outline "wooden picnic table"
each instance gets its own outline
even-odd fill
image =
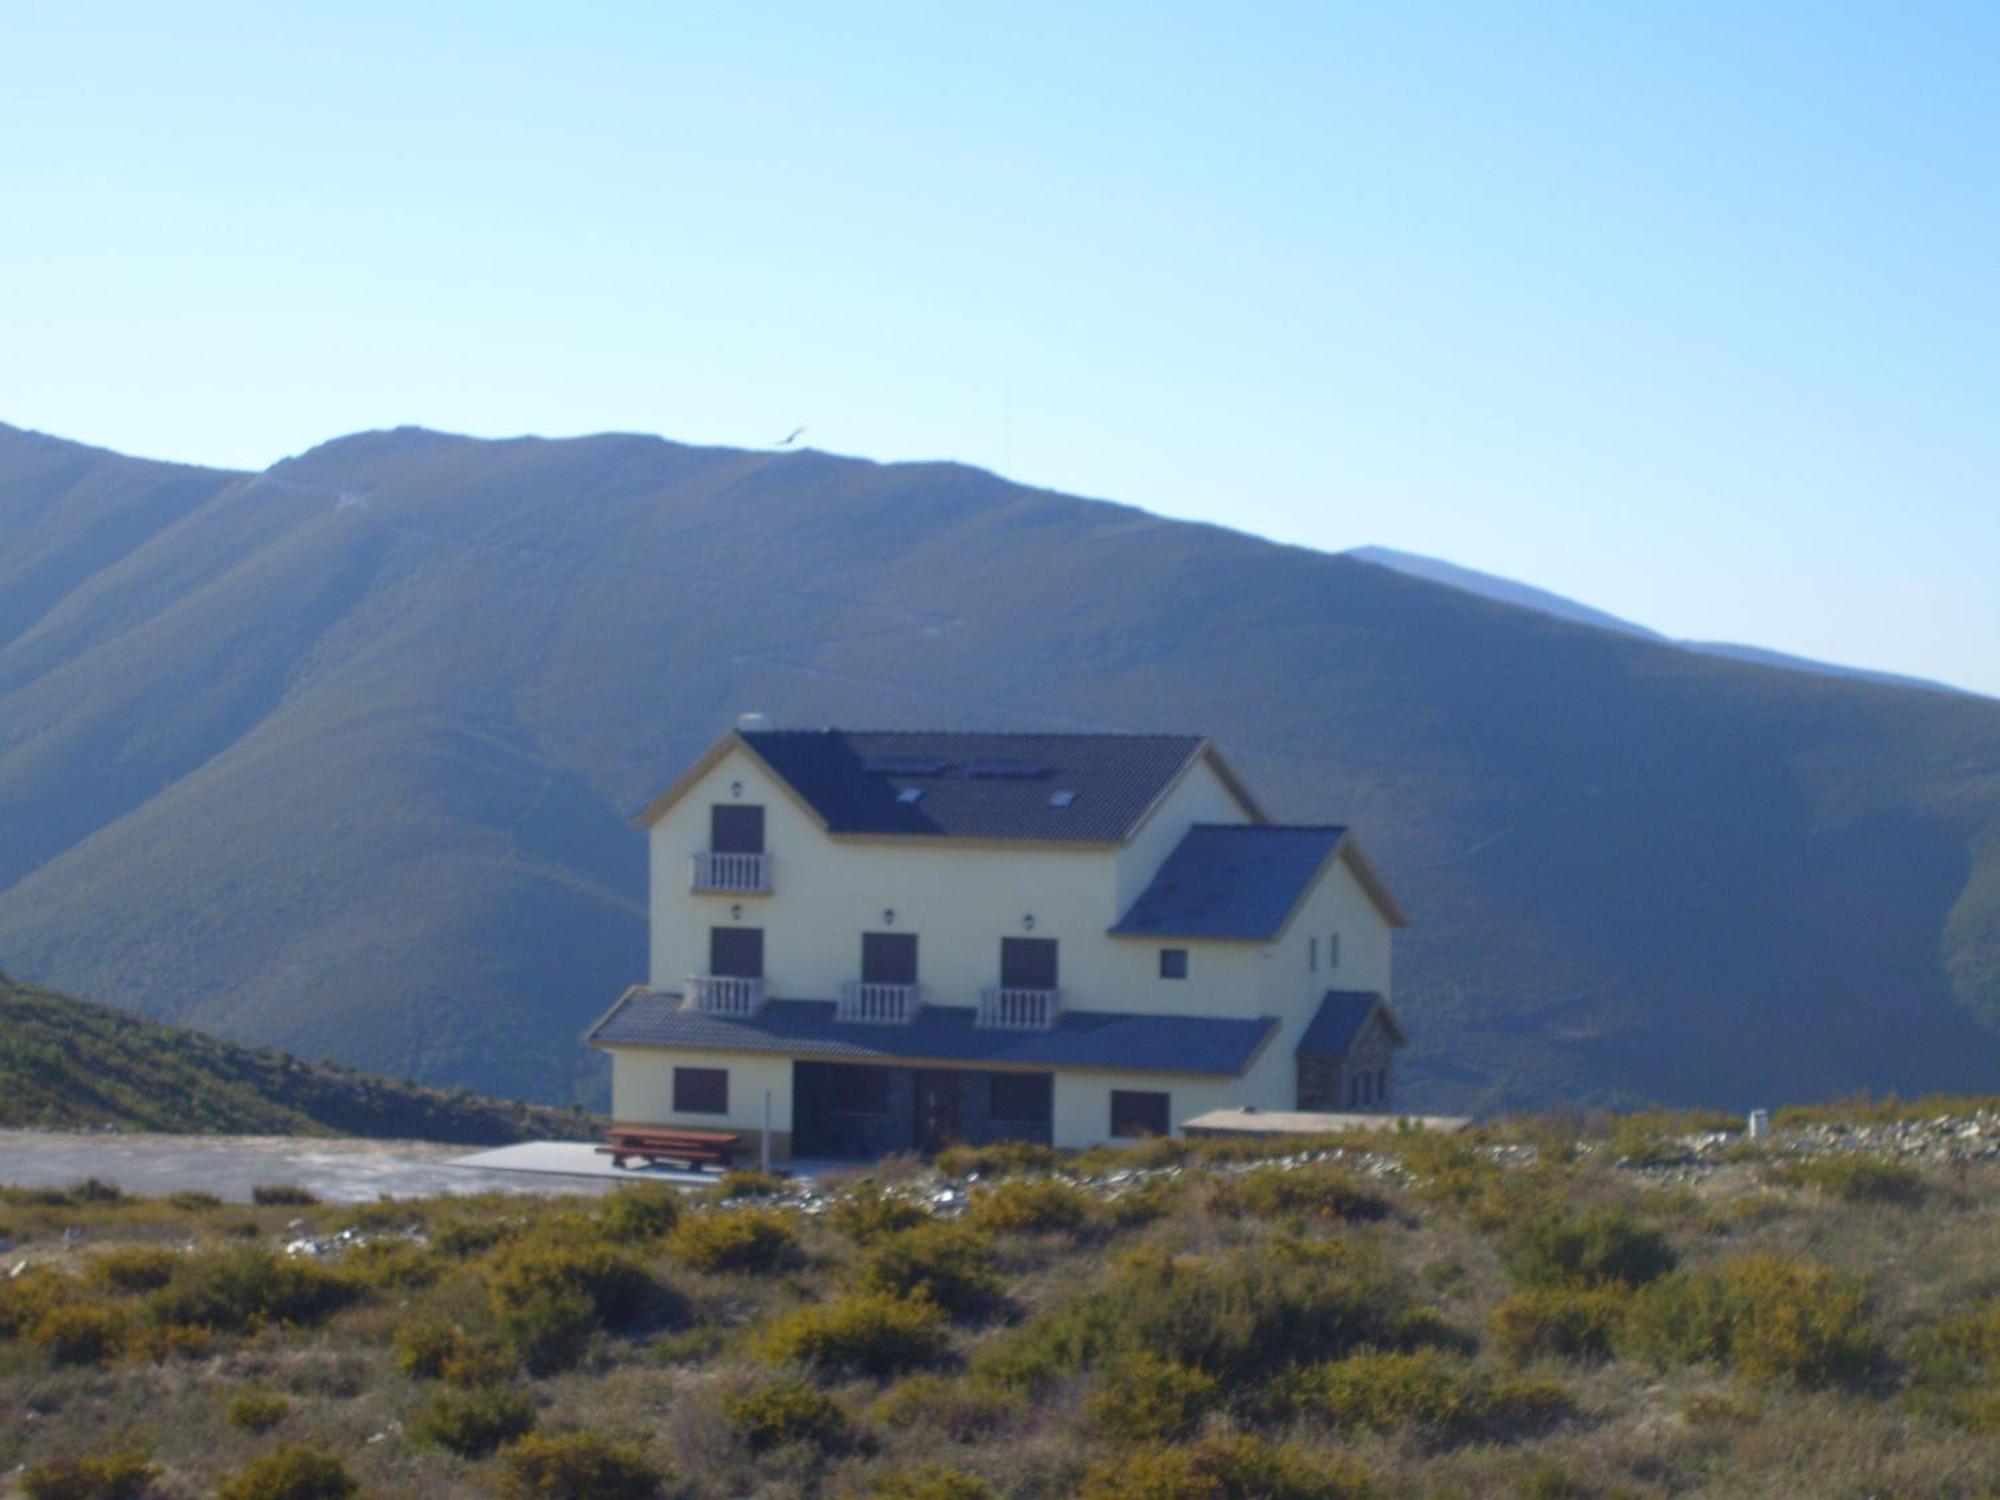
[[[735,1133],[661,1127],[630,1127],[617,1126],[606,1131],[607,1144],[595,1148],[599,1153],[611,1156],[615,1168],[625,1168],[627,1158],[636,1158],[650,1163],[662,1161],[676,1162],[696,1171],[711,1165],[728,1169],[742,1143],[741,1136]]]

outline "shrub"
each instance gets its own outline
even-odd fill
[[[512,1298],[496,1309],[496,1321],[502,1338],[532,1374],[546,1375],[573,1368],[584,1356],[591,1338],[603,1325],[595,1306],[586,1292],[572,1288],[537,1288]]]
[[[806,1443],[826,1450],[842,1446],[851,1438],[851,1425],[843,1408],[815,1386],[805,1381],[790,1381],[756,1388],[725,1398],[723,1412],[733,1431],[757,1453],[788,1443]]]
[[[347,1500],[359,1489],[339,1458],[307,1446],[290,1446],[255,1460],[217,1489],[217,1500]]]
[[[665,1482],[666,1473],[639,1444],[614,1443],[592,1433],[578,1432],[555,1435],[529,1435],[513,1441],[499,1452],[503,1469],[495,1485],[502,1500],[653,1500]]]
[[[1246,1435],[1211,1439],[1191,1447],[1146,1449],[1105,1460],[1091,1471],[1081,1492],[1083,1500],[1360,1500],[1373,1492],[1373,1481],[1365,1469],[1345,1457],[1309,1455],[1299,1449]]]
[[[78,1205],[100,1205],[125,1204],[134,1201],[118,1186],[93,1176],[89,1176],[72,1186],[68,1194],[70,1201]]]
[[[1488,1328],[1495,1343],[1508,1358],[1521,1362],[1540,1357],[1602,1359],[1610,1357],[1613,1342],[1630,1300],[1627,1293],[1618,1288],[1533,1287],[1507,1298],[1493,1310]]]
[[[887,1390],[871,1409],[874,1419],[895,1428],[924,1427],[940,1432],[956,1442],[970,1442],[998,1425],[1020,1404],[1010,1395],[987,1384],[947,1378],[938,1374],[922,1373],[908,1377]]]
[[[1364,1352],[1306,1369],[1288,1382],[1287,1396],[1295,1407],[1310,1410],[1339,1427],[1387,1431],[1410,1425],[1460,1435],[1482,1430],[1506,1429],[1543,1423],[1567,1407],[1567,1396],[1551,1382],[1518,1378],[1496,1382],[1459,1358],[1433,1350],[1406,1352]]]
[[[267,1183],[254,1185],[252,1189],[252,1203],[258,1206],[269,1207],[306,1207],[319,1205],[321,1201],[317,1195],[300,1185],[293,1183]]]
[[[1526,1286],[1638,1286],[1673,1271],[1678,1258],[1657,1228],[1640,1223],[1625,1211],[1614,1207],[1594,1210],[1579,1215],[1533,1219],[1508,1236],[1502,1257],[1515,1279]]]
[[[752,1169],[738,1169],[725,1172],[712,1192],[716,1199],[723,1201],[781,1196],[788,1190],[789,1185],[786,1179],[774,1173]]]
[[[1614,1130],[1607,1147],[1613,1158],[1631,1166],[1640,1167],[1677,1164],[1685,1158],[1687,1150],[1678,1142],[1649,1127],[1641,1117],[1627,1117],[1620,1120]]]
[[[33,1329],[33,1341],[56,1365],[101,1365],[118,1353],[125,1340],[126,1319],[114,1308],[88,1303],[67,1303],[52,1307]]]
[[[964,1224],[929,1222],[885,1237],[858,1263],[856,1283],[865,1290],[924,1296],[956,1316],[974,1316],[998,1306],[1003,1299],[1004,1285],[988,1264],[990,1241],[984,1233]]]
[[[437,1391],[411,1422],[409,1429],[413,1438],[441,1446],[465,1458],[485,1457],[503,1444],[527,1434],[536,1422],[535,1404],[527,1392],[517,1388],[488,1386],[468,1389],[444,1389]]]
[[[985,1481],[960,1471],[931,1466],[920,1470],[893,1472],[879,1476],[867,1492],[871,1500],[994,1500],[995,1493]]]
[[[1922,1175],[1910,1166],[1863,1155],[1846,1155],[1793,1163],[1778,1169],[1773,1175],[1786,1185],[1810,1187],[1849,1203],[1884,1203],[1911,1206],[1921,1201],[1926,1191]]]
[[[1090,1195],[1073,1184],[1053,1178],[1007,1180],[975,1192],[966,1212],[966,1223],[990,1232],[1075,1232],[1087,1222],[1094,1204]]]
[[[488,1275],[488,1295],[496,1313],[502,1316],[547,1297],[569,1294],[586,1300],[597,1322],[614,1329],[639,1325],[660,1308],[666,1292],[637,1258],[609,1246],[587,1243],[573,1246],[522,1245],[498,1263]]]
[[[391,1341],[398,1368],[405,1374],[414,1378],[435,1379],[441,1376],[447,1363],[466,1352],[471,1342],[459,1328],[431,1315],[420,1314],[398,1324],[393,1331]]]
[[[1254,1168],[1217,1191],[1216,1208],[1223,1212],[1240,1211],[1267,1218],[1304,1217],[1347,1220],[1379,1219],[1389,1211],[1386,1201],[1377,1193],[1362,1185],[1347,1169],[1327,1162],[1294,1167],[1273,1163]]]
[[[181,1190],[167,1195],[166,1202],[174,1208],[188,1212],[205,1212],[223,1207],[223,1201],[214,1194],[198,1190]]]
[[[1974,1431],[2000,1431],[2000,1298],[1915,1333],[1907,1340],[1901,1353],[1911,1372],[1910,1406],[1914,1409]]]
[[[936,1155],[933,1164],[939,1173],[948,1177],[961,1178],[976,1174],[986,1178],[1031,1173],[1044,1173],[1054,1170],[1062,1160],[1061,1154],[1051,1146],[1020,1141],[1006,1141],[979,1146],[957,1145],[947,1147]]]
[[[1881,1348],[1863,1320],[1863,1298],[1823,1266],[1765,1252],[1725,1261],[1710,1270],[1665,1278],[1643,1289],[1633,1300],[1621,1340],[1637,1355],[1662,1363],[1712,1360],[1753,1378],[1787,1379],[1808,1387],[1861,1379],[1877,1364]]]
[[[244,1332],[268,1323],[306,1325],[318,1322],[352,1300],[355,1290],[351,1282],[339,1274],[309,1262],[282,1258],[256,1247],[244,1246],[217,1253],[181,1256],[168,1283],[148,1296],[148,1309],[158,1323],[223,1332]]]
[[[21,1476],[21,1489],[27,1500],[141,1500],[160,1473],[143,1455],[126,1453],[80,1458],[61,1458],[26,1469]]]
[[[172,1250],[155,1246],[125,1246],[112,1249],[93,1257],[84,1267],[83,1278],[87,1284],[108,1291],[123,1293],[140,1293],[157,1289],[170,1279],[179,1258]]]
[[[1290,1365],[1328,1358],[1364,1345],[1389,1346],[1429,1337],[1430,1329],[1413,1321],[1406,1280],[1377,1257],[1341,1248],[1276,1241],[1266,1245],[1201,1257],[1174,1258],[1155,1250],[1140,1251],[1122,1261],[1102,1286],[1039,1315],[981,1353],[975,1368],[1005,1386],[1036,1385],[1118,1354],[1141,1351],[1202,1370],[1229,1385],[1257,1382]]]
[[[1105,1202],[1105,1209],[1115,1226],[1122,1229],[1141,1227],[1169,1214],[1187,1198],[1188,1180],[1184,1178],[1151,1178],[1132,1186]]]
[[[867,1244],[884,1236],[930,1222],[930,1215],[920,1204],[887,1193],[871,1185],[854,1189],[836,1201],[825,1214],[825,1222],[859,1244]]]
[[[674,1229],[683,1216],[679,1190],[656,1184],[640,1184],[626,1187],[610,1196],[603,1204],[597,1216],[597,1227],[607,1238],[622,1242],[646,1242],[662,1237]]]
[[[736,1271],[761,1272],[775,1271],[792,1258],[797,1237],[789,1216],[761,1209],[743,1209],[692,1216],[683,1222],[671,1237],[670,1248],[677,1259],[693,1269],[710,1272]]]
[[[1086,1402],[1086,1412],[1099,1431],[1127,1440],[1178,1439],[1191,1433],[1218,1399],[1219,1382],[1206,1372],[1139,1350],[1115,1362],[1105,1373],[1104,1380]]]
[[[45,1268],[38,1267],[15,1277],[0,1279],[0,1340],[26,1337],[53,1308],[70,1300],[74,1286],[71,1280]]]
[[[281,1394],[261,1389],[252,1388],[239,1391],[231,1399],[227,1409],[227,1419],[231,1425],[254,1434],[261,1434],[276,1426],[290,1412],[290,1402]]]
[[[886,1292],[852,1294],[800,1310],[774,1321],[761,1340],[765,1357],[775,1362],[797,1362],[825,1370],[854,1371],[879,1378],[933,1362],[942,1355],[949,1341],[945,1314],[928,1300],[902,1298]]]
[[[429,1286],[437,1280],[440,1270],[439,1261],[424,1247],[402,1239],[378,1239],[358,1246],[347,1254],[341,1264],[342,1273],[359,1286],[409,1290]]]

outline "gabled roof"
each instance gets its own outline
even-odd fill
[[[1329,990],[1324,996],[1320,1006],[1298,1041],[1295,1052],[1345,1056],[1378,1012],[1395,1045],[1406,1045],[1406,1038],[1380,994],[1373,992]]]
[[[1356,848],[1346,828],[1329,825],[1240,825],[1194,824],[1120,921],[1108,930],[1113,935],[1251,941],[1265,941],[1279,934],[1331,859],[1339,854],[1393,927],[1407,925],[1403,913]]]
[[[653,1047],[679,1050],[780,1053],[805,1058],[855,1062],[934,1061],[1005,1067],[1077,1068],[1235,1076],[1246,1068],[1277,1026],[1274,1017],[1232,1018],[1068,1011],[1047,1031],[1019,1031],[978,1027],[972,1008],[925,1007],[909,1023],[893,1025],[839,1022],[833,1001],[770,1000],[755,1018],[741,1019],[683,1010],[679,994],[633,989],[585,1035],[597,1047]]]
[[[825,730],[735,730],[638,816],[640,824],[651,825],[731,747],[742,747],[769,769],[831,834],[1100,843],[1124,842],[1198,760],[1207,760],[1251,818],[1262,819],[1262,811],[1206,739],[1191,735],[965,733]]]

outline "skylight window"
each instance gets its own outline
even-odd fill
[[[1032,778],[1045,774],[1049,768],[1042,763],[1033,759],[1006,757],[995,757],[970,761],[965,768],[966,775],[973,778],[1020,779]]]
[[[924,793],[922,788],[914,787],[909,787],[899,790],[896,800],[902,804],[915,804],[921,799]]]
[[[1069,806],[1075,801],[1076,793],[1071,790],[1058,790],[1051,793],[1048,799],[1048,804],[1055,808],[1065,808]]]
[[[940,776],[947,768],[947,763],[939,758],[911,755],[883,755],[863,758],[862,769],[869,774],[908,776]]]

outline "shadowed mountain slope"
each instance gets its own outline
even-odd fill
[[[1417,920],[1398,948],[1413,1107],[1659,1100],[1736,1105],[1861,1089],[1990,1088],[2000,1082],[2000,703],[1744,665],[1499,604],[1366,563],[1021,487],[961,466],[691,448],[638,436],[485,442],[407,429],[342,438],[252,477],[147,463],[7,430],[0,445],[1,572],[59,552],[69,507],[121,495],[119,543],[55,571],[0,647],[0,965],[155,1015],[380,1071],[559,1101],[597,1086],[576,1036],[644,966],[644,841],[624,820],[745,708],[797,726],[1202,730],[1219,740],[1276,816],[1354,826]]]
[[[363,1075],[325,1063],[309,1063],[275,1049],[251,1049],[11,980],[0,973],[0,1128],[117,1128],[175,1133],[348,1135],[486,1144],[553,1135],[587,1139],[591,1123],[586,1117]]]

